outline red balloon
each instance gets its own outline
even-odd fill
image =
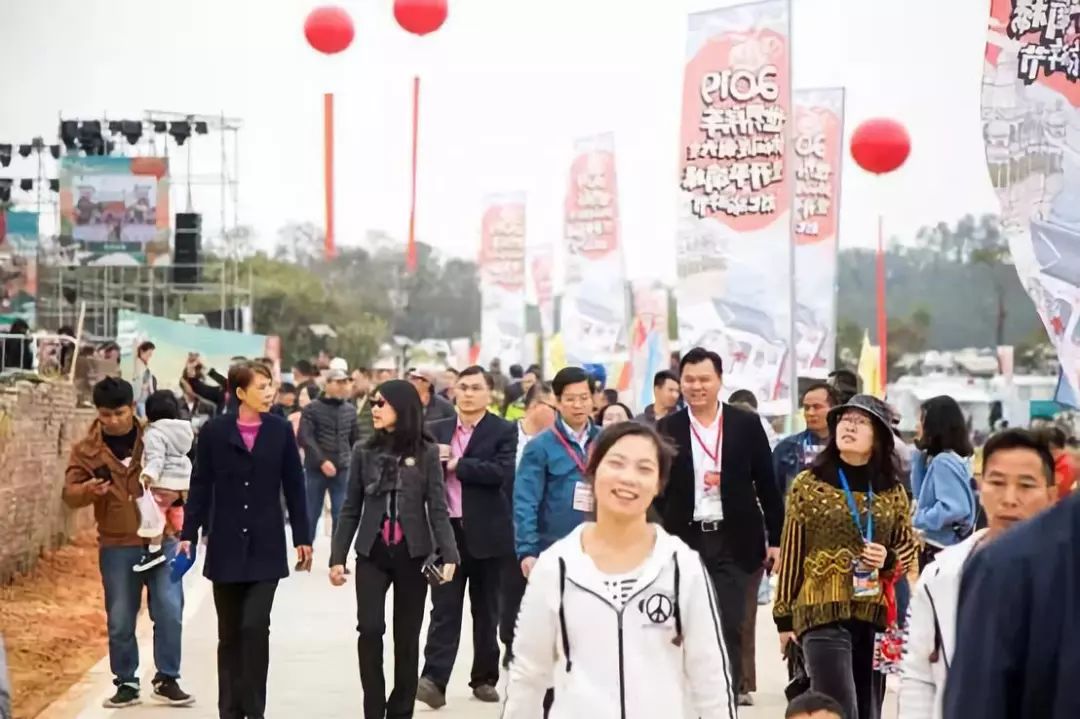
[[[351,45],[355,33],[353,23],[348,13],[342,8],[335,6],[322,6],[311,11],[304,24],[304,33],[308,42],[315,50],[327,54],[335,54],[343,51]]]
[[[902,124],[889,118],[874,118],[864,122],[857,127],[851,139],[851,153],[856,162],[865,170],[877,174],[883,174],[891,172],[903,165],[911,152],[911,142],[909,134]]]
[[[448,0],[394,0],[394,16],[399,25],[408,32],[422,36],[438,30],[446,20],[448,13]]]

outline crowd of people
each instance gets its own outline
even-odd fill
[[[417,701],[435,709],[444,706],[460,643],[466,592],[472,619],[471,693],[482,703],[505,702],[506,717],[653,716],[735,717],[757,692],[755,630],[758,607],[769,603],[790,674],[788,717],[879,718],[889,674],[899,675],[900,718],[1080,716],[1057,663],[1076,656],[1067,641],[1073,609],[1062,605],[1054,588],[1072,590],[1076,501],[1062,502],[1075,484],[1068,437],[1062,428],[1002,430],[975,448],[961,407],[951,397],[934,397],[922,406],[914,439],[902,437],[893,407],[859,391],[855,376],[843,370],[801,391],[803,429],[781,438],[747,391],[725,392],[723,358],[706,348],[692,348],[653,378],[653,403],[635,413],[592,366],[563,368],[547,381],[539,367],[489,367],[350,370],[346,360],[298,361],[284,382],[268,360],[235,358],[224,375],[190,356],[176,393],[160,388],[150,369],[154,345],[141,343],[134,383],[107,376],[92,389],[98,419],[72,452],[62,497],[68,505],[95,507],[115,693],[105,704],[116,709],[141,702],[135,624],[145,586],[154,625],[154,700],[179,707],[195,700],[180,688],[183,574],[202,547],[218,618],[218,708],[223,719],[265,716],[271,614],[278,583],[293,571],[311,571],[320,521],[329,508],[329,582],[355,585],[358,661],[365,717],[409,717]],[[387,592],[392,585],[393,668],[390,692],[383,666]],[[420,638],[429,591],[432,606],[421,661]]]

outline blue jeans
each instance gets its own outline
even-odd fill
[[[134,573],[133,568],[142,555],[142,547],[100,547],[99,552],[99,565],[104,588],[109,644],[110,668],[115,678],[114,683],[138,686],[139,655],[136,634],[136,620],[141,607],[142,589],[145,584],[147,591],[150,617],[154,625],[154,660],[158,677],[180,678],[182,623],[184,600],[182,582],[173,583],[170,578],[170,564],[176,553],[177,540],[170,538],[165,540],[163,548],[168,561],[143,573]]]
[[[335,528],[346,495],[349,467],[337,467],[337,474],[333,477],[326,477],[319,468],[307,468],[306,473],[306,495],[309,518],[309,524],[311,535],[310,540],[313,545],[317,534],[317,523],[323,512],[325,494],[329,491],[331,504],[332,532]]]

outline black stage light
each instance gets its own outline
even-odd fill
[[[60,159],[60,145],[56,144],[50,144],[49,147],[50,152],[54,159]]]
[[[103,155],[104,141],[101,134],[101,123],[98,121],[84,121],[80,123],[78,135],[78,142],[80,147],[87,156]]]
[[[178,146],[182,146],[186,140],[190,137],[191,131],[190,123],[186,121],[175,121],[170,124],[169,134],[174,138]]]
[[[0,178],[0,202],[9,202],[11,195],[12,179]]]
[[[32,151],[32,145],[28,144],[20,144],[18,149],[19,155],[25,158],[29,157]]]
[[[77,149],[78,126],[78,122],[73,120],[69,120],[60,122],[60,137],[67,149],[73,151]]]
[[[12,157],[12,144],[0,144],[0,166],[5,167],[9,167]]]
[[[208,124],[204,121],[197,121],[194,125],[195,130],[196,134],[205,135],[208,133]]]
[[[141,121],[123,121],[122,126],[122,133],[129,143],[133,145],[137,143],[142,136],[143,128]]]
[[[107,155],[111,155],[114,153],[116,146],[116,142],[109,140],[111,141],[104,142],[104,145],[102,154]]]
[[[52,192],[59,192],[60,186],[59,179],[49,179],[49,187]]]
[[[153,123],[154,133],[163,133],[167,132],[167,123],[164,121],[154,121]]]
[[[109,131],[112,135],[116,135],[121,133],[122,129],[122,125],[121,121],[109,121],[108,126]]]
[[[20,180],[20,189],[26,192],[29,192],[33,189],[34,181],[33,179],[25,178]]]

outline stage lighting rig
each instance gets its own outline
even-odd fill
[[[0,144],[0,166],[7,168],[9,166],[12,158],[12,144]]]
[[[176,142],[178,146],[182,146],[191,134],[191,123],[187,121],[174,121],[170,123],[169,134]]]
[[[60,137],[66,148],[70,151],[75,151],[78,147],[78,121],[70,120],[65,120],[60,122]]]
[[[143,130],[143,126],[141,121],[128,121],[126,120],[121,123],[121,133],[131,145],[135,145],[142,136]]]

